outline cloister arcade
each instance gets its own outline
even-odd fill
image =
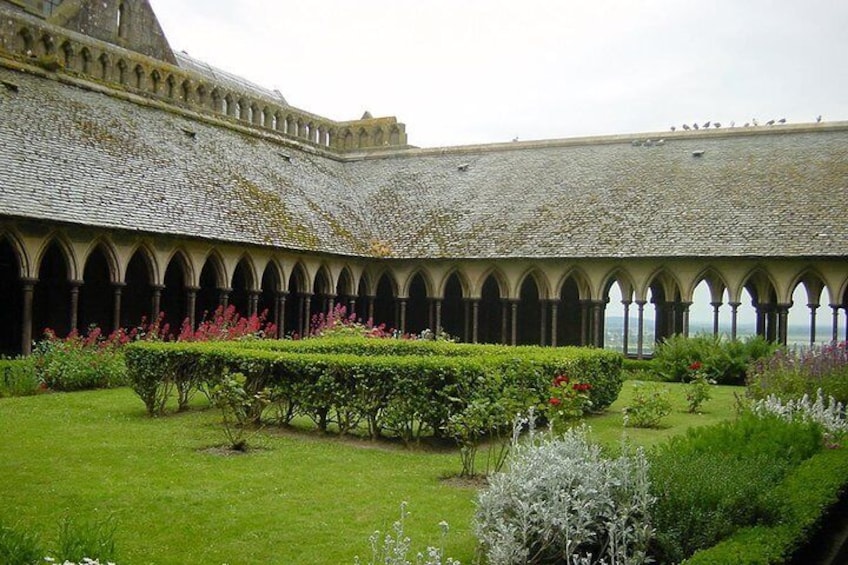
[[[730,316],[730,336],[736,336],[738,311],[745,298],[755,314],[757,334],[785,344],[789,311],[794,299],[805,296],[812,342],[822,306],[830,308],[830,339],[845,339],[848,326],[848,270],[841,260],[657,258],[554,260],[436,260],[370,259],[284,251],[197,240],[181,240],[35,225],[11,225],[0,228],[0,354],[27,353],[46,327],[61,336],[96,325],[108,332],[118,327],[131,327],[161,312],[174,331],[186,320],[194,326],[220,305],[232,304],[241,315],[263,314],[287,336],[308,333],[312,317],[342,304],[360,318],[409,334],[439,327],[461,341],[518,344],[605,346],[607,311],[622,311],[624,328],[617,346],[630,355],[643,356],[654,342],[676,333],[689,334],[690,308],[696,295],[708,289],[714,318],[713,331],[719,333],[719,312]]]

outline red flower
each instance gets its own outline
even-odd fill
[[[697,361],[696,361],[689,365],[689,370],[694,371],[700,370],[702,366],[701,362]]]
[[[563,384],[563,383],[567,384],[571,381],[567,375],[559,375],[554,379],[553,384],[555,386],[559,386]]]
[[[587,383],[575,383],[572,387],[574,391],[579,392],[583,392],[587,391],[591,389],[591,384]]]
[[[549,400],[549,403],[553,406],[558,406],[562,403],[561,399],[555,397],[551,397]]]

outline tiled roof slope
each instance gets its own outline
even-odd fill
[[[348,162],[306,152],[263,137],[68,85],[0,68],[0,80],[18,84],[18,92],[0,86],[0,214],[4,215],[321,252],[365,256],[390,249],[392,257],[455,258],[693,256],[848,256],[848,124],[667,135],[663,146],[633,146],[630,137],[391,152]]]

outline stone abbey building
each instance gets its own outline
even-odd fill
[[[693,290],[706,280],[715,312],[730,308],[733,324],[742,298],[754,302],[758,332],[778,342],[786,340],[787,312],[798,284],[806,288],[810,315],[832,319],[832,338],[844,339],[848,293],[848,122],[601,137],[427,149],[408,146],[405,126],[392,117],[337,122],[291,106],[279,92],[268,90],[180,53],[173,53],[147,0],[0,0],[0,354],[25,353],[46,326],[63,335],[73,328],[130,326],[161,310],[174,325],[186,318],[196,321],[220,304],[233,304],[243,314],[264,311],[288,333],[303,333],[311,316],[342,302],[361,315],[411,333],[438,326],[468,342],[602,345],[611,286],[618,284],[634,338],[624,349],[641,354],[650,319],[654,338],[688,332]]]

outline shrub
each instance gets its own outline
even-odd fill
[[[60,524],[57,545],[57,556],[64,561],[79,562],[83,563],[92,559],[108,561],[114,561],[116,556],[116,548],[114,538],[117,525],[114,519],[108,518],[101,520],[88,521],[67,517]]]
[[[50,329],[45,332],[46,338],[37,344],[33,353],[33,362],[37,376],[49,389],[61,391],[70,391],[121,386],[126,384],[126,368],[120,347],[125,336],[121,333],[115,333],[105,339],[98,328],[92,328],[84,338],[74,332],[65,339],[58,339]]]
[[[28,357],[17,359],[0,359],[0,398],[15,396],[24,396],[33,395],[43,390],[41,382],[36,373],[32,357]]]
[[[634,391],[631,404],[623,408],[623,423],[625,427],[651,428],[658,427],[662,418],[670,414],[672,408],[668,389],[658,384],[637,382],[633,384]]]
[[[687,379],[685,386],[686,399],[689,413],[694,413],[698,411],[703,403],[711,399],[711,387],[715,382],[707,377],[702,368],[702,364],[697,361],[691,364],[689,368],[691,373]]]
[[[409,514],[406,509],[407,504],[403,501],[400,508],[400,518],[392,524],[393,533],[388,531],[384,537],[378,529],[369,538],[372,550],[372,557],[366,565],[412,565],[409,555],[411,548],[411,539],[404,533],[405,522]],[[441,542],[440,547],[428,546],[425,554],[419,551],[415,557],[415,565],[460,565],[460,562],[448,557],[444,557],[444,544],[449,528],[448,524],[444,521],[439,524],[441,531]],[[356,565],[362,565],[357,555],[354,561]]]
[[[591,409],[592,404],[589,395],[592,385],[587,382],[573,381],[565,374],[558,376],[553,380],[549,389],[550,396],[546,405],[543,406],[552,430],[557,433],[562,433]]]
[[[646,549],[652,533],[648,512],[653,499],[649,492],[647,461],[641,451],[612,458],[604,457],[599,446],[588,443],[586,427],[570,429],[561,437],[547,436],[540,440],[531,436],[531,440],[514,446],[507,471],[490,476],[489,486],[478,495],[475,517],[475,530],[487,562],[493,565],[536,563],[600,563],[606,559],[613,563],[638,564],[647,562]]]
[[[237,451],[247,451],[247,442],[253,434],[248,434],[247,426],[255,423],[262,409],[268,402],[269,393],[266,389],[253,393],[245,390],[246,377],[241,373],[225,374],[221,380],[211,388],[210,393],[212,403],[221,410],[224,434],[228,442],[230,449]]]
[[[675,437],[651,454],[651,484],[657,500],[652,510],[657,533],[653,553],[659,562],[677,563],[693,554],[696,550],[713,546],[742,527],[774,523],[780,518],[783,507],[781,497],[775,494],[774,487],[781,482],[788,472],[822,448],[821,428],[814,424],[783,421],[776,417],[763,418],[744,413],[738,420],[707,427],[690,429],[685,436]]]
[[[689,373],[689,368],[694,362],[699,362],[706,377],[720,384],[741,385],[745,384],[746,371],[749,365],[756,360],[769,356],[779,349],[779,345],[770,342],[760,336],[754,336],[743,341],[737,340],[730,340],[725,337],[702,334],[692,337],[686,337],[678,334],[665,339],[656,348],[653,361],[655,370],[664,380],[678,382],[684,381]]]
[[[813,396],[819,388],[825,397],[833,397],[844,404],[848,402],[848,342],[797,349],[789,351],[780,350],[754,364],[749,373],[747,382],[749,395],[757,400],[774,394],[784,400],[801,397],[805,394]]]

